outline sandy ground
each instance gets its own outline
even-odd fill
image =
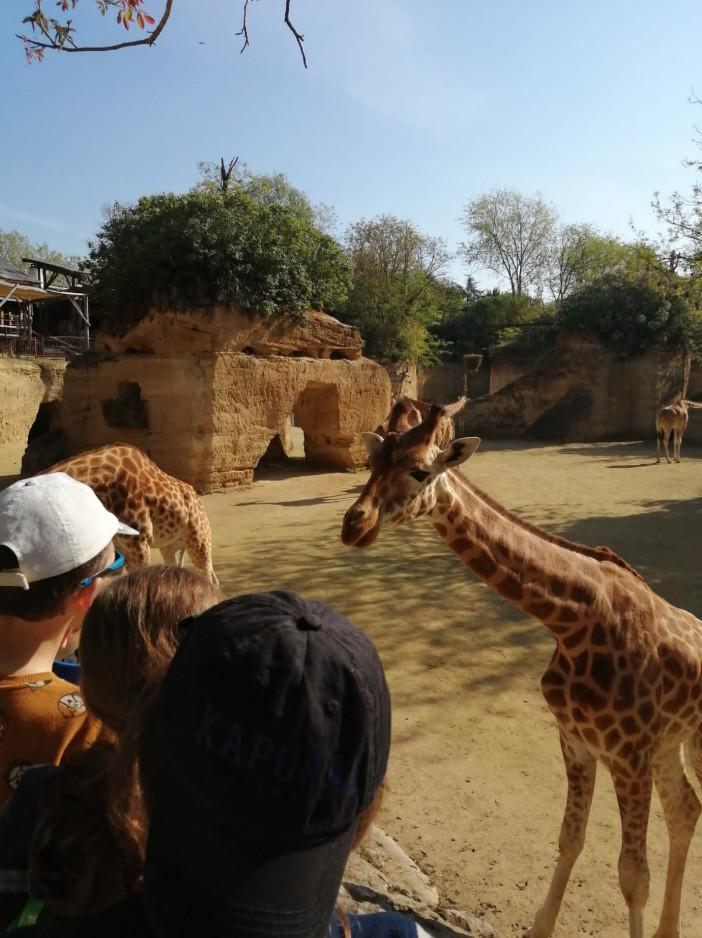
[[[227,593],[286,587],[330,602],[369,632],[382,654],[393,696],[394,724],[389,789],[379,821],[429,873],[449,903],[487,918],[503,938],[522,935],[545,894],[552,871],[565,794],[565,780],[555,725],[540,695],[539,680],[552,652],[552,638],[545,628],[509,605],[466,571],[425,521],[385,531],[367,552],[344,548],[339,539],[341,517],[365,481],[365,474],[299,474],[269,469],[250,489],[205,496],[215,540],[215,567]],[[585,543],[610,545],[638,568],[662,596],[702,617],[702,570],[699,547],[702,500],[702,451],[686,448],[682,465],[654,465],[652,444],[605,444],[538,447],[519,443],[487,443],[466,467],[466,474],[517,513],[551,531]],[[608,774],[600,770],[585,850],[576,867],[555,934],[557,938],[628,937],[627,913],[617,885],[618,813]],[[666,837],[658,802],[654,800],[649,839],[652,882],[646,933],[652,935],[661,903],[666,859]],[[683,904],[683,935],[699,935],[702,906],[702,827],[692,844]],[[0,472],[16,472],[14,450],[0,451]]]

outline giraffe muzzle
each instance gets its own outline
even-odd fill
[[[347,546],[357,547],[361,548],[369,545],[376,539],[379,529],[379,519],[377,509],[369,513],[362,507],[354,504],[345,514],[342,525],[341,538],[343,543]]]

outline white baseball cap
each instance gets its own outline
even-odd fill
[[[19,570],[0,571],[0,586],[28,589],[30,583],[59,575],[75,569],[98,555],[116,535],[138,535],[138,531],[122,523],[104,507],[90,487],[60,471],[15,482],[0,493],[0,546],[6,546],[17,556]]]

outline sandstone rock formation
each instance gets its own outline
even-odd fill
[[[590,441],[630,438],[634,436],[653,437],[655,414],[661,400],[668,400],[682,386],[683,362],[680,352],[661,348],[640,356],[625,357],[605,348],[596,340],[580,335],[565,335],[560,338],[556,351],[547,361],[491,394],[472,400],[464,416],[463,433],[497,437],[529,436],[538,439],[568,441]]]
[[[229,353],[240,352],[261,356],[276,355],[313,358],[358,360],[362,355],[363,342],[357,328],[342,323],[324,312],[309,310],[304,321],[284,317],[268,318],[253,318],[229,307],[218,305],[199,312],[152,313],[120,337],[100,333],[96,339],[96,347],[101,350],[117,353],[141,352],[151,354],[162,354],[165,349],[171,355],[203,353]]]
[[[101,350],[72,361],[67,369],[61,415],[67,455],[110,442],[128,441],[146,452],[164,470],[204,491],[251,482],[254,470],[270,446],[287,453],[292,420],[304,430],[306,459],[311,463],[335,469],[353,469],[363,467],[367,456],[359,435],[383,419],[390,403],[390,381],[382,366],[362,357],[362,342],[358,331],[323,314],[311,312],[308,326],[249,320],[232,310],[230,323],[225,309],[219,307],[210,312],[162,314],[149,317],[122,338],[100,337]],[[36,471],[57,458],[45,461],[40,439],[26,451],[23,471]]]
[[[25,443],[43,405],[47,418],[52,405],[61,398],[66,362],[62,359],[42,359],[0,358],[0,387],[3,393],[2,407],[0,409],[0,443]]]

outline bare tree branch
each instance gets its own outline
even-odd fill
[[[73,37],[75,30],[70,19],[62,23],[52,17],[47,18],[41,8],[42,0],[35,0],[36,6],[34,13],[24,18],[23,23],[29,23],[33,31],[38,30],[43,40],[20,34],[15,34],[24,44],[27,57],[30,61],[34,58],[41,59],[45,49],[64,52],[99,52],[114,51],[137,46],[153,46],[166,25],[172,12],[173,0],[165,0],[165,7],[161,18],[153,30],[142,38],[111,44],[91,46],[77,44]],[[296,28],[290,18],[292,0],[285,0],[284,23],[293,35],[300,51],[304,67],[309,67],[303,45],[304,37]],[[132,5],[124,0],[96,0],[103,14],[108,7],[125,7],[125,17],[121,19],[123,13],[118,14],[118,21],[128,28],[129,22],[134,20]],[[250,44],[248,26],[249,0],[243,0],[241,29],[235,35],[243,37],[242,53]],[[59,4],[66,13],[69,1],[74,8],[78,0],[59,0]],[[142,18],[153,23],[153,18],[139,11],[138,17],[139,25],[143,26]]]
[[[243,53],[249,45],[249,38],[247,24],[247,19],[248,7],[250,0],[244,0],[243,9],[242,27],[240,31],[235,34],[238,36],[242,36],[244,40],[240,53]]]
[[[290,8],[292,0],[286,0],[285,13],[284,21],[293,34],[297,42],[303,62],[305,68],[307,68],[307,62],[304,50],[303,48],[304,36],[297,31],[289,18]]]

